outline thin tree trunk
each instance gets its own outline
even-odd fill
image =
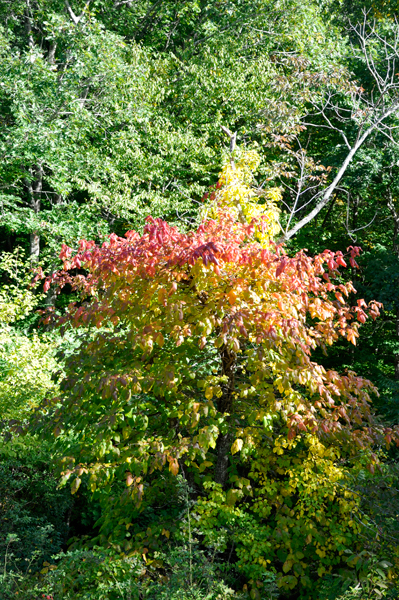
[[[224,385],[223,394],[219,400],[218,405],[219,412],[231,415],[233,410],[233,396],[235,384],[236,354],[232,351],[225,348],[221,351],[222,371],[223,375],[227,376],[227,381]],[[216,448],[215,481],[224,487],[227,482],[229,462],[230,448],[232,441],[232,433],[227,433],[218,437]]]
[[[51,64],[55,64],[55,55],[57,47],[57,43],[56,42],[52,42],[50,45],[48,53],[48,62]]]
[[[229,463],[229,459],[230,449],[232,442],[232,437],[230,433],[218,437],[216,448],[217,452],[217,456],[215,468],[215,474],[214,478],[216,483],[221,484],[223,488],[227,481]]]
[[[388,189],[388,207],[392,215],[394,223],[393,250],[399,260],[399,245],[398,241],[399,231],[399,215],[394,204],[391,191]],[[394,367],[395,379],[399,381],[399,353],[394,354]],[[395,327],[398,343],[399,341],[399,306],[396,306]]]
[[[28,3],[28,7],[25,11],[25,31],[28,38],[28,43],[30,48],[34,48],[34,42],[32,32],[32,26],[31,17],[29,13],[30,9],[29,2]]]
[[[29,203],[35,215],[39,214],[41,207],[41,198],[43,179],[43,169],[41,165],[34,168],[36,178],[32,181],[27,181],[29,196]],[[40,235],[37,230],[30,233],[30,254],[32,262],[37,262],[40,254]]]
[[[399,353],[395,353],[397,354],[394,354],[394,366],[395,380],[399,381]],[[395,327],[398,343],[399,341],[399,308],[397,308],[396,311]]]

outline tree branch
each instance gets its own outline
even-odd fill
[[[87,0],[87,1],[80,16],[76,16],[71,7],[68,1],[69,0],[65,0],[65,5],[68,13],[72,21],[75,25],[79,25],[78,24],[82,18],[91,1],[92,0]]]
[[[343,162],[333,181],[325,191],[321,200],[312,211],[297,223],[293,228],[286,232],[279,241],[280,242],[286,241],[292,237],[303,227],[316,217],[319,213],[328,203],[332,195],[345,173],[348,167],[359,149],[372,132],[377,129],[382,121],[394,113],[399,110],[399,99],[397,99],[391,107],[387,110],[358,138]]]

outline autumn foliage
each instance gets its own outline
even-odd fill
[[[326,250],[313,258],[302,251],[291,257],[273,241],[279,212],[266,202],[267,213],[246,210],[245,202],[254,202],[253,195],[242,193],[242,177],[234,181],[234,164],[227,165],[211,209],[213,218],[205,218],[197,229],[184,234],[160,219],[148,218],[142,235],[132,230],[123,238],[112,235],[101,247],[90,241],[81,240],[78,252],[63,246],[64,270],[48,278],[44,287],[70,285],[80,294],[81,302],[70,305],[66,314],[56,319],[63,328],[73,327],[81,331],[79,351],[70,358],[62,396],[42,404],[39,424],[56,434],[63,463],[63,480],[71,480],[74,493],[84,478],[108,508],[102,520],[102,536],[125,552],[152,552],[164,535],[178,526],[166,522],[144,535],[133,519],[151,504],[151,494],[159,494],[159,477],[162,473],[171,484],[181,470],[194,487],[197,498],[197,517],[204,541],[212,546],[217,530],[230,531],[220,543],[222,552],[234,542],[237,564],[256,596],[264,572],[274,565],[282,587],[310,589],[316,572],[318,578],[346,560],[345,549],[351,546],[360,526],[355,517],[358,499],[341,485],[353,457],[372,470],[378,458],[372,452],[376,442],[389,444],[397,434],[379,424],[371,409],[371,397],[378,392],[371,382],[350,371],[341,374],[315,361],[314,354],[328,353],[329,347],[341,338],[355,345],[360,324],[379,315],[378,303],[350,302],[356,290],[340,273],[349,263],[355,268],[359,248],[349,247],[347,256]]]

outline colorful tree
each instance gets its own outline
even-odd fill
[[[135,519],[162,487],[173,486],[174,477],[181,469],[198,494],[196,510],[199,527],[206,542],[224,550],[234,541],[238,566],[252,584],[253,598],[270,563],[277,569],[280,585],[290,588],[299,585],[308,590],[315,572],[319,577],[345,561],[345,551],[354,545],[360,526],[356,518],[358,499],[341,484],[354,455],[358,464],[374,469],[373,443],[396,439],[396,432],[379,424],[371,409],[371,396],[377,392],[371,382],[349,371],[342,375],[313,361],[314,350],[325,351],[341,337],[355,344],[360,324],[378,315],[378,305],[360,300],[352,307],[347,298],[356,290],[342,278],[339,269],[347,265],[342,253],[327,250],[312,258],[302,251],[291,257],[271,240],[277,228],[276,190],[265,193],[264,211],[252,209],[253,197],[249,187],[249,174],[257,163],[255,155],[242,153],[237,164],[226,164],[213,199],[213,219],[203,220],[196,231],[182,233],[162,220],[149,217],[142,236],[132,230],[123,238],[113,235],[100,247],[93,242],[82,240],[77,254],[64,245],[61,255],[65,269],[47,279],[45,289],[53,282],[60,288],[68,284],[81,293],[82,302],[70,305],[67,314],[58,319],[60,326],[79,329],[80,350],[69,358],[61,396],[45,402],[38,413],[38,424],[56,435],[63,466],[63,481],[71,480],[74,494],[85,477],[92,491],[109,506],[102,519],[102,537],[124,551],[150,552],[176,524],[161,523],[144,535]],[[349,248],[349,261],[354,268],[358,247]]]

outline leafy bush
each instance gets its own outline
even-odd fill
[[[359,566],[356,575],[352,574],[342,574],[341,576],[333,575],[326,577],[320,589],[320,593],[319,600],[392,600],[399,597],[399,592],[397,588],[388,577],[390,563],[386,561],[373,558],[364,558],[365,553],[361,552],[362,556],[358,562]]]
[[[52,555],[60,551],[68,536],[68,519],[72,506],[72,499],[69,491],[57,489],[58,482],[50,470],[51,456],[48,446],[32,438],[18,438],[3,445],[0,452],[0,563],[3,567],[3,575],[5,570],[23,572],[33,570],[45,560],[49,560]]]
[[[221,600],[240,599],[243,595],[237,594],[224,583],[213,564],[201,552],[191,557],[186,547],[176,548],[157,562],[163,565],[163,575],[151,565],[146,565],[140,556],[123,557],[111,550],[96,547],[91,550],[81,549],[59,554],[54,557],[51,564],[46,562],[40,572],[32,575],[14,572],[0,578],[3,593],[2,600],[6,600],[17,597],[21,600],[34,600],[45,597],[54,600],[159,600]]]
[[[29,321],[38,319],[35,313],[38,304],[43,298],[31,284],[32,276],[30,263],[23,259],[18,249],[13,253],[3,253],[0,262],[0,276],[7,282],[0,287],[0,419],[18,419],[29,418],[30,411],[42,401],[46,395],[53,395],[57,392],[56,373],[60,368],[55,358],[57,344],[54,336],[34,331],[27,331]]]

